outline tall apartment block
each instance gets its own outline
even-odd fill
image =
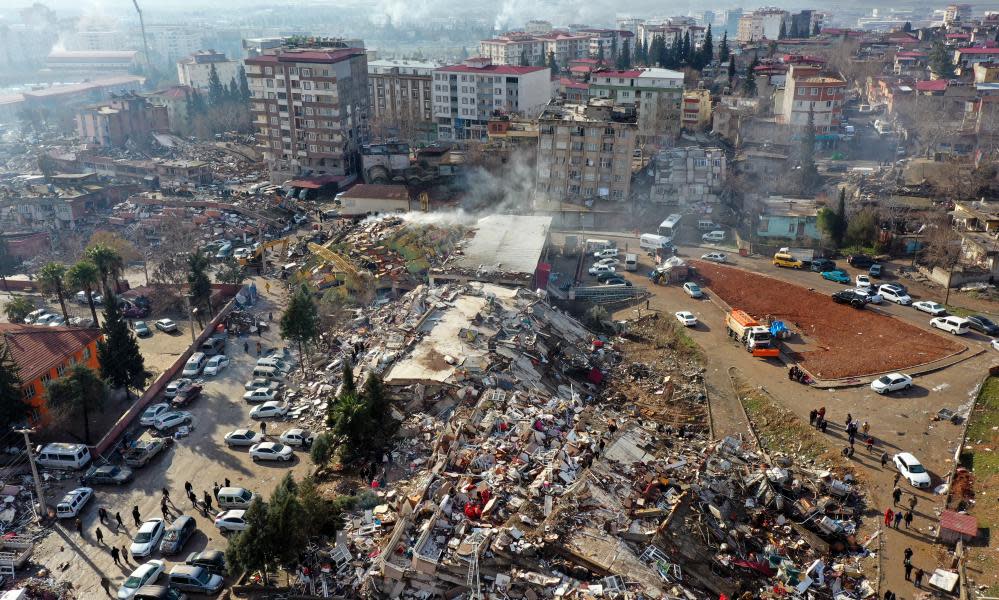
[[[539,140],[537,166],[536,205],[560,202],[584,203],[596,200],[625,201],[630,192],[632,156],[636,146],[637,124],[633,107],[615,106],[612,99],[592,99],[586,104],[564,104],[556,100],[548,105],[539,117]]]
[[[550,79],[550,69],[546,67],[496,65],[483,56],[465,60],[462,64],[446,66],[433,70],[433,115],[437,128],[438,140],[485,140],[488,136],[488,122],[495,113],[513,114],[529,117],[538,115],[551,98],[553,89]]]
[[[639,68],[624,71],[610,70],[595,71],[591,76],[590,96],[610,99],[619,105],[634,107],[637,114],[638,144],[644,146],[670,147],[679,134],[681,125],[681,103],[684,91],[682,72],[659,68]]]
[[[210,87],[211,70],[214,67],[221,83],[226,87],[237,77],[239,66],[238,62],[227,58],[225,54],[211,50],[203,50],[177,61],[177,68],[178,78],[181,84],[197,89],[203,92],[208,91]]]
[[[366,50],[355,47],[342,47],[343,42],[336,40],[313,40],[308,47],[282,47],[264,50],[262,55],[245,59],[245,67],[252,98],[251,109],[256,130],[257,145],[268,165],[273,181],[278,182],[303,174],[316,175],[346,176],[359,174],[360,157],[359,146],[366,140],[369,96]]]
[[[832,132],[840,126],[842,117],[842,107],[847,88],[846,81],[837,73],[823,72],[821,68],[804,65],[791,65],[787,73],[781,110],[777,117],[778,122],[797,127],[805,127],[811,118],[817,134],[821,135]]]
[[[148,144],[152,133],[169,131],[168,111],[165,107],[156,105],[145,98],[131,93],[119,95],[113,95],[110,101],[82,108],[75,116],[78,137],[86,143],[104,146],[123,146],[128,140],[140,145]]]
[[[408,140],[419,140],[432,141],[434,133],[432,110],[432,71],[442,65],[437,63],[402,60],[373,60],[368,63],[368,81],[371,104],[370,124],[372,136],[389,137],[398,137]]]

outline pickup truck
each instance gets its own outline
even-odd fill
[[[163,440],[154,438],[147,435],[143,435],[137,440],[133,442],[123,450],[123,456],[125,464],[130,467],[136,468],[140,468],[144,466],[166,447]]]
[[[779,356],[779,350],[774,346],[770,331],[744,311],[735,309],[726,315],[726,326],[729,336],[734,338],[744,345],[747,350],[755,356],[767,358]]]

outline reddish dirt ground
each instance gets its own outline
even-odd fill
[[[757,318],[771,315],[788,323],[803,337],[803,341],[792,338],[788,345],[795,360],[816,377],[822,379],[836,379],[899,370],[934,361],[961,350],[963,345],[890,317],[834,303],[827,295],[761,275],[702,261],[693,261],[707,287],[733,308],[742,309]]]

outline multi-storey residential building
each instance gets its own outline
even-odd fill
[[[130,140],[141,145],[146,145],[152,132],[166,132],[169,128],[168,113],[165,107],[154,104],[143,97],[130,93],[115,97],[109,102],[84,108],[76,114],[77,133],[82,140],[88,143],[104,146],[119,146]]]
[[[187,120],[187,101],[190,94],[193,93],[193,88],[182,85],[173,85],[166,88],[143,94],[147,98],[153,103],[159,105],[163,106],[167,109],[168,119],[172,131],[177,131],[181,124]]]
[[[438,138],[444,140],[481,140],[487,138],[489,120],[495,111],[529,117],[536,116],[545,106],[552,97],[552,85],[550,79],[550,70],[546,67],[529,67],[493,64],[488,58],[476,57],[465,60],[462,64],[446,66],[433,70],[433,117],[437,127]]]
[[[972,12],[972,4],[949,4],[944,11],[944,24],[948,26],[957,23],[966,23],[971,20]]]
[[[127,39],[123,32],[114,30],[100,31],[87,30],[74,32],[65,36],[65,49],[72,51],[96,51],[125,50],[129,49]]]
[[[384,135],[400,136],[406,139],[431,139],[434,132],[432,112],[432,73],[439,63],[398,60],[374,60],[368,62],[368,82],[371,101],[371,125],[374,135]]]
[[[586,104],[565,104],[554,100],[539,116],[539,144],[538,148],[536,202],[540,205],[567,201],[577,203],[599,200],[623,201],[629,198],[631,179],[631,165],[637,137],[636,118],[632,107],[616,106],[611,99],[592,99]]]
[[[544,34],[552,31],[553,27],[551,22],[544,20],[531,20],[526,23],[524,30],[530,34]]]
[[[704,148],[693,146],[673,148],[659,152],[653,161],[654,178],[649,197],[652,203],[679,207],[685,209],[718,204],[726,176],[726,155],[722,149],[714,147]]]
[[[644,19],[628,17],[626,18],[618,18],[616,21],[616,25],[617,29],[631,32],[632,34],[637,35],[639,26],[645,23]]]
[[[811,115],[817,133],[827,133],[839,127],[842,115],[842,106],[846,89],[846,81],[839,74],[823,73],[820,67],[801,65],[791,65],[787,72],[781,112],[778,116],[778,121],[785,124],[800,127],[806,126]]]
[[[177,61],[181,58],[192,54],[205,47],[203,40],[203,30],[195,27],[180,25],[150,25],[146,27],[147,39],[150,53],[156,57],[169,62]]]
[[[683,96],[681,124],[683,128],[690,130],[701,130],[707,127],[711,123],[712,107],[710,90],[701,88],[684,91]]]
[[[672,44],[675,38],[683,39],[686,35],[690,36],[692,46],[697,49],[702,46],[706,36],[706,28],[698,25],[684,23],[678,24],[660,24],[647,22],[639,26],[637,36],[636,44],[644,44],[651,45],[653,39],[657,37],[662,38],[666,44]]]
[[[365,140],[369,105],[366,51],[362,48],[345,47],[341,40],[313,40],[308,47],[283,46],[244,61],[252,99],[251,109],[256,129],[257,145],[267,163],[274,181],[282,181],[304,172],[316,175],[345,176],[357,175],[359,166],[359,145]]]
[[[789,27],[790,14],[784,10],[772,7],[758,9],[749,14],[744,14],[739,18],[737,36],[738,41],[743,42],[758,41],[762,39],[775,40],[779,38],[781,26]]]
[[[593,34],[584,32],[572,33],[558,30],[542,34],[531,34],[523,32],[512,32],[487,40],[480,41],[480,55],[490,59],[495,65],[521,65],[525,64],[540,66],[546,64],[551,54],[560,65],[567,65],[568,61],[590,56],[590,41]],[[609,47],[604,53],[609,53]]]
[[[202,91],[207,91],[209,87],[212,69],[214,68],[222,84],[228,86],[237,76],[239,68],[239,62],[227,58],[225,54],[210,50],[201,50],[178,61],[177,66],[178,78],[181,84]]]
[[[640,146],[669,146],[679,133],[681,122],[681,102],[683,94],[683,72],[657,68],[641,68],[624,71],[607,70],[594,72],[591,77],[590,96],[596,98],[609,98],[619,105],[634,106],[637,112],[638,142]]]
[[[619,53],[623,52],[626,42],[630,54],[634,54],[635,48],[634,34],[626,30],[604,29],[582,29],[580,33],[589,35],[588,50],[589,56],[595,58],[602,54],[605,60],[609,62],[616,57],[615,50]]]

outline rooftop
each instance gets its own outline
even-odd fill
[[[488,73],[504,75],[521,75],[545,70],[549,67],[533,66],[524,66],[502,65],[487,64],[482,66],[475,66],[462,64],[441,67],[435,70],[442,72],[481,73]]]
[[[361,184],[357,184],[345,192],[341,193],[341,198],[385,199],[402,200],[409,200],[409,194],[405,185]]]
[[[0,333],[4,343],[9,349],[13,360],[20,368],[20,379],[25,382],[32,381],[56,366],[63,363],[68,357],[101,337],[100,329],[38,326],[18,324],[0,323]]]
[[[291,62],[314,63],[334,63],[344,61],[356,56],[366,55],[366,51],[362,48],[340,48],[326,50],[292,49],[282,50],[275,54],[267,54],[245,59],[246,64],[283,63]]]
[[[462,269],[483,272],[500,272],[526,274],[533,274],[541,258],[548,239],[552,218],[544,216],[490,215],[478,221],[474,236],[463,249],[463,255],[451,264]]]

